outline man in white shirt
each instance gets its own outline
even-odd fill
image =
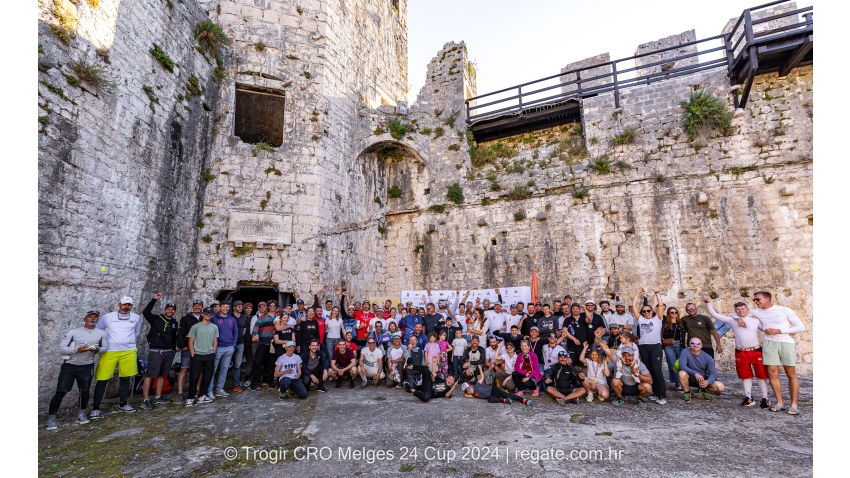
[[[511,328],[516,325],[518,327],[521,319],[522,319],[522,315],[518,309],[517,304],[511,304],[509,309],[510,311],[506,318],[505,328],[508,334],[510,332]]]
[[[780,412],[784,410],[784,405],[781,392],[781,384],[778,377],[778,366],[783,366],[787,378],[791,402],[787,412],[790,415],[799,415],[798,403],[799,387],[799,381],[796,374],[796,343],[792,334],[805,332],[806,328],[794,311],[787,307],[772,305],[772,295],[764,290],[754,293],[754,302],[760,307],[750,312],[760,321],[760,329],[764,331],[765,335],[762,347],[763,362],[766,367],[771,387],[776,397],[777,403],[769,408],[771,412]]]
[[[360,361],[360,374],[362,381],[361,388],[367,388],[369,378],[373,378],[376,386],[382,377],[383,361],[383,350],[377,347],[375,337],[370,337],[367,341],[367,346],[361,350]]]
[[[137,373],[137,350],[136,343],[141,327],[141,317],[137,314],[131,312],[133,305],[133,299],[128,296],[120,298],[119,309],[102,316],[98,320],[96,327],[103,330],[106,334],[108,339],[108,351],[102,353],[95,373],[96,385],[94,395],[93,410],[90,418],[96,419],[101,417],[100,404],[105,394],[108,382],[112,377],[117,366],[119,373],[119,410],[126,412],[135,412],[134,408],[127,403],[131,387],[131,380]]]
[[[388,371],[386,379],[386,383],[387,387],[391,387],[402,388],[404,363],[405,359],[408,355],[407,348],[401,347],[401,333],[397,332],[392,335],[392,346],[387,350],[386,354],[388,362]]]
[[[631,312],[626,312],[626,307],[624,302],[618,299],[615,303],[615,313],[610,315],[607,319],[607,323],[609,327],[613,324],[617,324],[620,328],[620,331],[623,332],[624,327],[626,324],[630,324],[635,328],[637,324],[637,320]]]
[[[500,303],[495,303],[492,310],[485,310],[484,314],[486,319],[489,321],[490,329],[489,334],[501,337],[508,333],[509,329],[506,326],[507,316],[504,312]]]
[[[548,343],[542,346],[543,371],[547,370],[550,367],[558,362],[558,356],[559,352],[566,350],[558,344],[558,339],[556,333],[550,333],[548,337]]]
[[[508,340],[504,347],[504,373],[508,375],[500,383],[502,388],[511,391],[515,389],[512,379],[512,374],[515,370],[514,366],[516,362],[517,356],[514,344]]]
[[[741,406],[751,406],[756,404],[752,398],[752,379],[754,375],[758,380],[762,397],[760,407],[765,408],[769,407],[767,384],[767,372],[763,363],[762,348],[758,335],[760,322],[750,314],[749,309],[744,302],[738,302],[734,304],[735,314],[728,317],[718,313],[714,309],[708,297],[704,297],[703,301],[707,304],[708,313],[718,320],[732,327],[736,348],[735,354],[736,362],[736,371],[744,386],[745,396]]]

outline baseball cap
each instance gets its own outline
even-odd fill
[[[462,390],[465,391],[469,389],[470,388],[470,384],[468,382],[464,382],[461,386]]]
[[[100,316],[100,315],[99,311],[95,310],[91,310],[86,313],[86,316],[94,314],[95,315]]]
[[[615,302],[615,306],[625,306],[625,303],[621,300],[619,300]]]
[[[262,301],[258,303],[258,307],[261,306],[267,305],[268,304],[264,301]]]
[[[551,332],[548,335],[549,338],[555,338],[557,337],[555,333]]]
[[[199,299],[195,299],[194,301],[193,299],[192,305],[199,304],[203,306],[204,305],[203,301]]]
[[[564,350],[560,350],[558,354],[559,358],[561,356],[569,356],[569,352],[568,352]]]
[[[304,305],[305,303],[302,299],[298,299],[296,303],[298,305]]]
[[[245,306],[249,306],[253,307],[253,304],[250,302],[245,302],[244,304]]]
[[[395,338],[401,339],[402,337],[400,333],[397,332],[392,334],[392,339],[397,339]]]
[[[594,304],[595,306],[595,302],[591,299],[587,299],[585,303],[585,305],[590,304]]]
[[[540,302],[536,302],[535,305],[537,307],[542,307],[543,304]]]
[[[572,299],[571,295],[568,294],[564,296],[564,299]]]
[[[532,326],[530,330],[538,331],[539,333],[539,328],[535,326]]]
[[[515,303],[512,304],[511,303],[509,307],[512,308],[516,308],[517,306],[517,304]]]
[[[220,304],[216,302],[214,302],[210,304],[210,307],[215,308],[213,307],[220,306]]]
[[[212,307],[207,307],[203,309],[202,313],[205,314],[211,315],[213,312],[213,311]]]
[[[296,345],[297,344],[293,341],[287,341],[285,345],[285,347],[295,347]]]
[[[176,305],[172,302],[168,302],[170,303],[166,303],[164,308],[168,308],[171,307],[176,309]]]
[[[238,300],[232,303],[233,306],[241,305],[245,305],[244,304],[242,301]]]
[[[508,341],[507,343],[506,341],[505,347],[508,348],[506,347],[514,348],[514,346],[513,342]]]
[[[621,346],[620,351],[621,354],[626,353],[627,353],[634,356],[636,354],[635,353],[634,349],[630,346]]]
[[[132,298],[129,296],[125,296],[120,299],[120,304],[130,304],[132,305],[134,303]]]

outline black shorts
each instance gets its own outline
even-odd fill
[[[629,385],[623,384],[622,391],[622,396],[638,396],[640,393],[639,384]]]
[[[567,388],[563,388],[557,387],[556,390],[561,394],[567,396],[579,390],[583,390],[583,387]]]
[[[151,349],[148,354],[147,370],[144,376],[152,378],[168,375],[174,361],[175,354],[174,350]]]
[[[688,374],[688,385],[691,387],[695,387],[699,388],[700,387],[699,383],[695,377],[694,375]]]

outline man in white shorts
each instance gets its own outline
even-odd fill
[[[382,372],[383,368],[383,350],[377,347],[375,338],[374,336],[367,339],[367,346],[361,350],[360,363],[360,374],[362,381],[361,388],[365,389],[368,385],[368,379],[372,378],[377,386],[378,382],[383,376]]]
[[[787,378],[791,402],[787,412],[790,415],[799,415],[798,403],[799,387],[799,381],[796,374],[796,342],[792,334],[805,332],[806,328],[794,311],[787,307],[772,304],[772,295],[764,290],[754,293],[754,302],[760,307],[750,312],[761,322],[760,329],[764,331],[765,335],[762,345],[763,362],[766,367],[770,384],[776,398],[776,404],[768,408],[773,412],[780,412],[785,410],[781,392],[781,384],[778,377],[779,365],[783,366]]]

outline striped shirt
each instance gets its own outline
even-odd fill
[[[270,315],[266,315],[264,316],[258,315],[255,323],[252,329],[252,336],[259,336],[259,343],[265,345],[271,344],[271,342],[275,332],[274,321],[274,317]]]

